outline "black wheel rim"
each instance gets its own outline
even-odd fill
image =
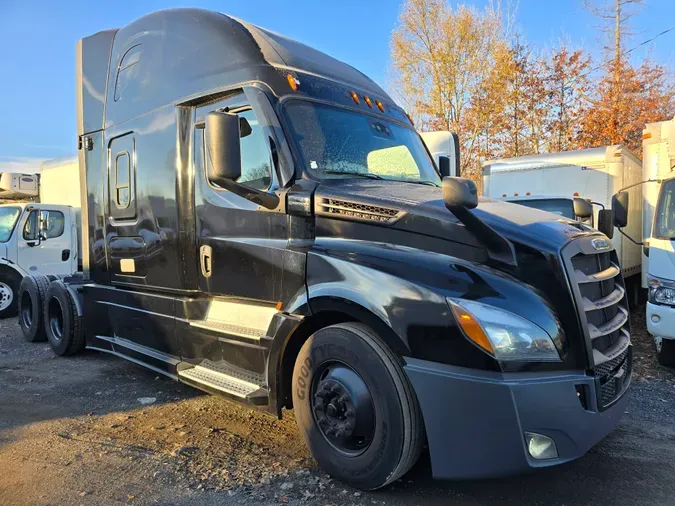
[[[33,311],[31,298],[28,292],[24,292],[21,297],[21,319],[23,324],[25,328],[29,328],[32,326],[33,318]]]
[[[312,383],[310,402],[315,423],[325,440],[335,449],[341,453],[350,456],[356,456],[366,451],[372,442],[375,431],[375,412],[371,393],[365,381],[349,366],[341,362],[333,361],[321,364],[318,368]]]
[[[51,333],[53,337],[56,341],[60,341],[63,336],[63,312],[60,301],[56,297],[52,297],[49,302],[48,313],[48,322]]]

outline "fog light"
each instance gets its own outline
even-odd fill
[[[651,319],[653,323],[659,323],[660,321],[660,316],[659,316],[655,314],[651,316]]]
[[[540,460],[558,458],[558,452],[554,441],[549,437],[539,434],[526,432],[525,435],[529,454],[535,459]]]

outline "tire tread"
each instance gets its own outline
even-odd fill
[[[402,368],[402,362],[385,342],[369,327],[363,324],[349,322],[335,325],[333,327],[347,330],[357,335],[362,339],[372,348],[382,361],[393,379],[401,401],[405,428],[403,449],[398,464],[386,482],[376,488],[387,486],[408,472],[418,460],[424,444],[424,430],[420,407],[412,386],[410,382]]]

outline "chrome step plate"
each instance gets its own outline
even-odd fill
[[[241,369],[224,362],[218,363],[206,360],[200,364],[191,368],[180,370],[178,376],[192,381],[238,397],[245,398],[262,387],[263,381],[262,376],[252,372]]]

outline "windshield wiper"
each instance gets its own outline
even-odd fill
[[[434,181],[420,180],[396,180],[398,181],[415,184],[419,184],[437,187],[439,187],[438,184],[433,182]]]
[[[386,180],[383,177],[373,173],[368,173],[354,172],[334,170],[321,170],[320,173],[331,174],[337,174],[347,176],[361,177],[366,178],[380,180]]]

